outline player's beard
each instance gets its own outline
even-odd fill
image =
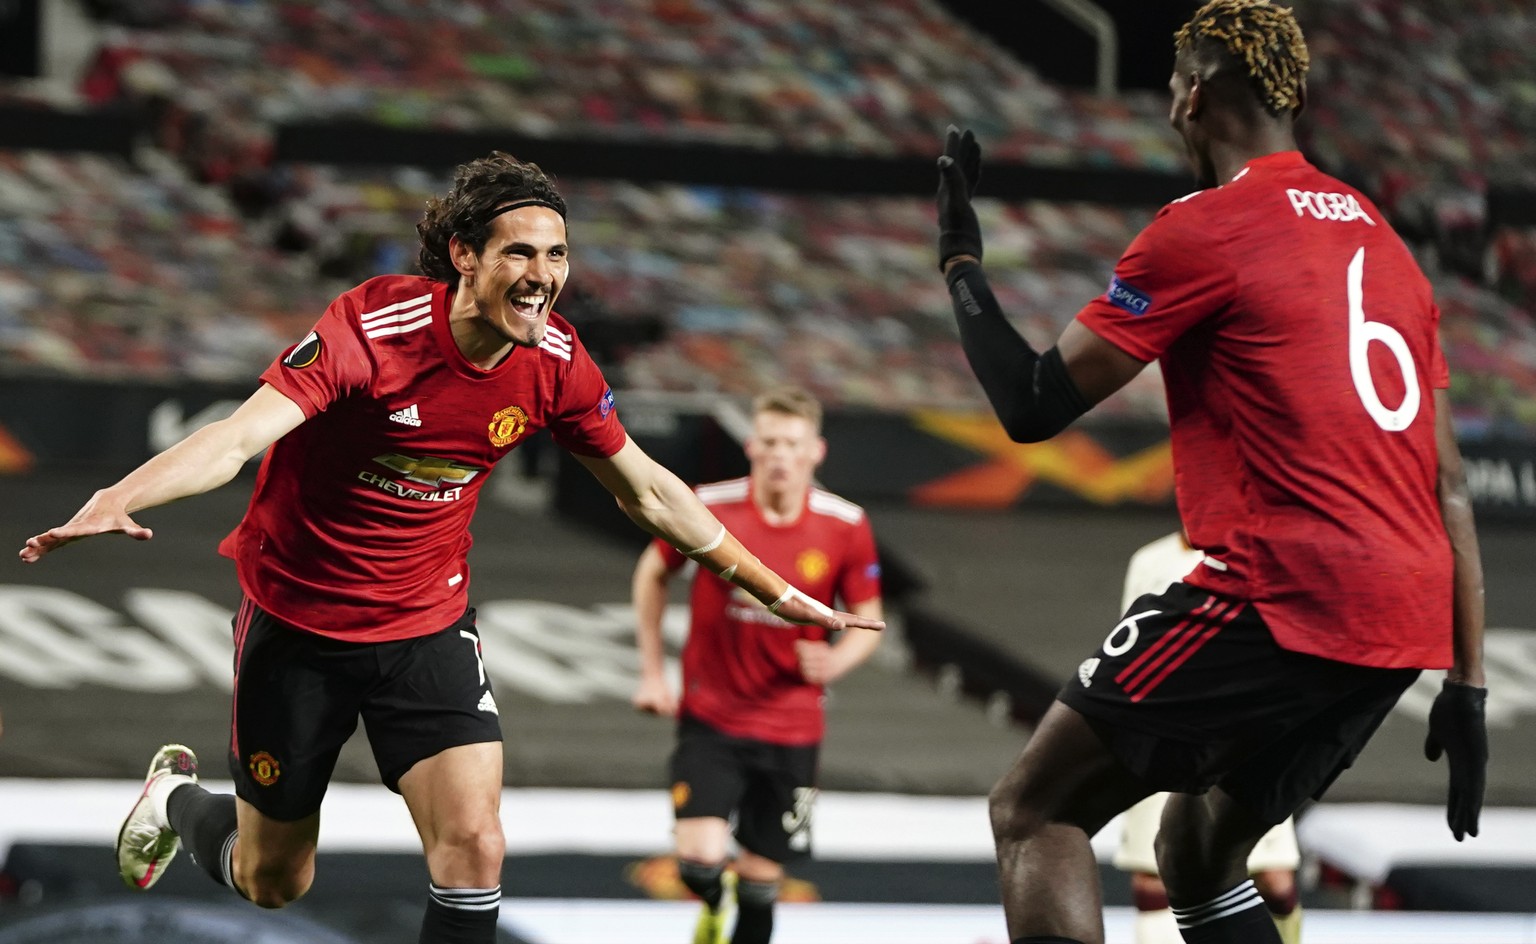
[[[520,317],[511,299],[516,295],[533,293],[519,292],[515,286],[500,295],[485,299],[477,293],[474,302],[482,320],[496,334],[513,345],[523,347],[537,347],[543,339],[553,301],[551,297],[538,321],[530,322]]]

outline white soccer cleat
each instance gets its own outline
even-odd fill
[[[180,744],[169,744],[160,748],[150,763],[142,792],[120,829],[116,848],[119,871],[127,886],[144,891],[157,882],[180,847],[179,837],[171,829],[166,816],[165,805],[170,791],[181,783],[197,783],[197,758],[190,749]]]

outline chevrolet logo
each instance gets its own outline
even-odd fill
[[[482,470],[469,466],[459,464],[447,459],[432,457],[415,458],[396,454],[386,454],[374,458],[375,462],[404,475],[406,480],[435,487],[466,484]]]

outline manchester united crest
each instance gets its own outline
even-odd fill
[[[490,442],[497,447],[506,447],[522,436],[527,429],[528,417],[524,410],[514,405],[503,409],[494,414],[488,426]]]
[[[279,762],[269,753],[264,750],[251,756],[248,763],[248,768],[256,782],[263,786],[272,786],[280,776],[281,771]]]
[[[799,573],[807,581],[817,581],[824,577],[830,569],[830,561],[824,552],[814,547],[803,552],[797,557],[796,566]]]

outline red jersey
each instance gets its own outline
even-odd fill
[[[785,745],[817,744],[823,737],[822,686],[806,683],[799,670],[794,644],[800,639],[826,640],[826,629],[792,624],[774,615],[747,592],[700,568],[692,583],[690,632],[683,651],[682,711],[730,735]],[[787,578],[800,590],[823,604],[849,607],[880,597],[879,565],[873,535],[862,508],[822,489],[811,489],[799,519],[785,526],[768,523],[750,497],[750,479],[742,478],[698,487],[697,494],[718,519],[766,565]],[[656,541],[669,569],[676,570],[688,560],[666,542]]]
[[[1253,159],[1230,183],[1171,203],[1137,236],[1117,266],[1108,291],[1077,315],[1083,324],[1136,359],[1160,361],[1167,391],[1179,508],[1191,543],[1208,557],[1184,582],[1253,601],[1282,648],[1368,666],[1440,668],[1452,663],[1452,557],[1437,498],[1437,453],[1432,389],[1449,385],[1431,287],[1402,242],[1366,196],[1310,166],[1297,151]]]
[[[602,375],[565,320],[552,312],[538,348],[514,347],[501,363],[486,371],[464,359],[447,325],[452,292],[446,284],[419,277],[387,276],[370,280],[338,297],[306,338],[271,365],[260,378],[296,403],[309,419],[271,446],[261,466],[250,505],[240,525],[219,547],[236,560],[242,590],[263,609],[304,630],[354,641],[395,640],[432,633],[449,625],[467,608],[469,524],[490,467],[536,431],[548,426],[559,444],[573,452],[606,458],[627,441]]]

